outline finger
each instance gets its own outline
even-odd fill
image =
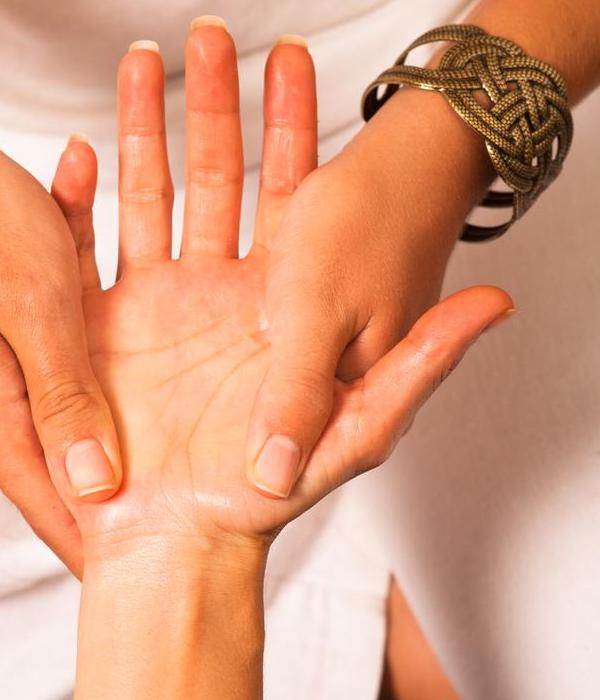
[[[361,473],[384,462],[390,454],[399,439],[409,428],[418,410],[457,366],[470,346],[488,329],[514,312],[513,300],[503,291],[494,287],[473,287],[454,294],[430,309],[417,321],[407,336],[368,371],[364,378],[347,385],[348,389],[340,393],[340,402],[334,410],[334,415],[306,471],[306,475],[314,482],[319,480],[316,475],[320,471],[321,483],[319,487],[327,491]]]
[[[284,35],[270,53],[265,70],[263,154],[261,168],[259,196],[255,232],[255,242],[260,245],[268,246],[277,231],[285,205],[298,185],[317,165],[317,114],[315,72],[313,63],[303,38],[295,35]]]
[[[61,156],[52,186],[52,195],[59,205],[72,233],[78,253],[83,292],[99,288],[100,282],[95,256],[92,211],[97,181],[97,163],[94,151],[82,135],[72,135],[66,149]]]
[[[94,377],[88,356],[81,298],[82,292],[75,247],[70,231],[56,201],[25,171],[12,162],[3,175],[2,194],[15,198],[20,228],[15,230],[16,255],[9,245],[0,261],[2,292],[0,307],[0,333],[7,341],[17,357],[25,378],[35,426],[53,478],[63,473],[70,446],[94,438],[106,457],[94,463],[103,468],[92,473],[89,462],[78,459],[71,462],[73,482],[71,489],[75,498],[101,500],[115,493],[121,481],[121,466],[117,439],[110,412]],[[27,232],[37,233],[39,240],[26,239]]]
[[[76,576],[80,577],[82,572],[81,538],[75,522],[53,485],[44,458],[43,452],[33,425],[24,379],[16,357],[7,342],[0,338],[0,490],[15,504],[34,531],[57,554]]]
[[[269,331],[272,363],[257,393],[251,415],[246,452],[247,473],[251,483],[262,492],[277,497],[286,497],[303,467],[328,420],[332,409],[335,371],[341,353],[351,332],[342,319],[333,319],[330,305],[321,307],[323,300],[315,298],[300,305],[295,305],[286,300],[286,308],[296,308],[295,314],[277,313]],[[322,323],[325,316],[328,323]]]
[[[94,376],[88,356],[81,300],[81,288],[74,247],[67,226],[57,207],[55,222],[47,221],[48,227],[61,231],[68,246],[56,241],[54,265],[43,267],[44,274],[36,276],[34,285],[30,280],[35,273],[17,269],[3,280],[7,290],[11,290],[11,302],[0,306],[0,331],[15,352],[24,374],[35,427],[43,448],[53,482],[68,502],[107,500],[118,490],[122,476],[118,442],[110,411]]]
[[[169,168],[166,143],[164,109],[164,73],[162,61],[155,42],[139,41],[132,44],[128,53],[120,62],[118,74],[118,98],[120,235],[119,258],[119,272],[130,266],[138,266],[169,258],[171,250],[171,217],[173,201],[173,188]]]
[[[182,255],[203,253],[237,258],[241,201],[243,182],[243,160],[236,50],[234,43],[221,18],[210,16],[194,19],[186,46],[186,190]]]

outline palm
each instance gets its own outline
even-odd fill
[[[244,474],[244,449],[248,420],[255,394],[269,362],[269,345],[264,325],[262,260],[255,256],[244,260],[170,261],[131,274],[107,292],[92,293],[85,302],[90,352],[95,371],[113,407],[125,450],[127,480],[119,496],[98,512],[103,521],[118,529],[134,526],[142,509],[147,526],[160,522],[162,531],[169,528],[164,514],[172,513],[172,528],[206,531],[212,526],[226,532],[254,533],[274,530],[285,518],[289,503],[276,503],[253,490]]]
[[[220,531],[262,535],[275,530],[306,506],[307,494],[282,502],[264,496],[250,484],[245,473],[247,428],[255,396],[269,363],[264,296],[264,274],[272,240],[293,189],[316,165],[316,115],[314,71],[309,54],[298,46],[279,46],[271,53],[266,70],[264,157],[254,245],[248,258],[237,259],[237,239],[243,169],[235,53],[232,39],[219,27],[202,27],[189,34],[186,57],[187,128],[186,191],[182,257],[171,260],[171,187],[164,132],[163,71],[160,57],[148,50],[133,51],[124,58],[119,69],[120,201],[120,272],[117,284],[102,292],[93,256],[91,215],[81,216],[93,200],[95,161],[88,146],[72,147],[73,160],[61,160],[53,190],[61,205],[79,212],[69,220],[79,250],[90,359],[110,404],[120,435],[125,478],[121,492],[101,508],[74,507],[83,534],[133,531],[147,533]],[[313,501],[323,494],[307,479]]]

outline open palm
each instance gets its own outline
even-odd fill
[[[513,305],[502,291],[483,287],[458,294],[429,311],[406,338],[361,379],[348,383],[338,382],[330,401],[331,419],[312,455],[301,455],[297,481],[290,495],[262,481],[252,468],[261,445],[248,455],[247,430],[256,394],[269,365],[269,336],[278,330],[269,328],[263,290],[269,269],[269,248],[294,190],[316,165],[316,112],[313,68],[309,54],[301,46],[281,45],[273,50],[266,70],[265,133],[260,196],[252,250],[246,258],[237,258],[239,216],[243,174],[235,51],[231,38],[221,27],[199,27],[190,34],[186,52],[187,130],[186,198],[182,255],[177,261],[170,258],[172,194],[164,134],[162,65],[158,53],[145,47],[130,52],[120,64],[119,85],[120,185],[120,263],[117,283],[105,292],[100,289],[94,261],[91,217],[96,161],[88,144],[72,144],[61,159],[53,190],[69,221],[79,250],[90,358],[114,413],[123,447],[125,478],[120,494],[106,503],[71,506],[84,536],[124,539],[164,535],[269,537],[343,481],[383,461],[422,403],[484,327]],[[60,490],[66,492],[60,475],[54,475]]]

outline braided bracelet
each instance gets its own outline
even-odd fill
[[[480,205],[488,207],[512,207],[512,218],[507,222],[496,226],[484,227],[466,223],[461,239],[471,241],[487,240],[501,235],[526,212],[541,193],[558,175],[571,144],[573,127],[564,80],[553,67],[524,53],[521,48],[509,40],[489,34],[479,27],[468,25],[447,25],[427,32],[414,41],[399,57],[393,66],[384,72],[366,88],[362,100],[362,115],[368,121],[386,101],[402,86],[407,85],[441,92],[460,117],[484,138],[487,150],[497,174],[511,188],[512,192],[489,191]],[[404,64],[408,54],[418,46],[439,41],[453,42],[443,55],[437,69],[428,69]],[[492,107],[486,109],[472,93],[482,90],[487,94]]]

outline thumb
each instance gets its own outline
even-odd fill
[[[33,420],[55,487],[69,500],[101,501],[109,498],[118,490],[122,475],[118,444],[110,411],[96,380],[89,362],[79,290],[75,279],[63,279],[65,288],[58,293],[43,284],[38,287],[26,313],[20,321],[11,323],[8,332],[3,333],[17,356],[25,379]]]
[[[415,324],[408,335],[367,372],[363,380],[357,381],[351,389],[352,398],[347,406],[359,407],[359,411],[351,409],[352,416],[340,412],[338,426],[346,436],[338,442],[336,453],[353,455],[352,464],[328,465],[331,472],[339,471],[334,480],[340,483],[382,463],[387,459],[401,436],[409,429],[419,409],[458,365],[468,349],[484,332],[510,316],[515,311],[512,299],[503,290],[490,286],[480,286],[463,290],[448,297],[427,311]]]
[[[37,290],[27,314],[21,322],[13,323],[8,333],[4,334],[18,358],[25,379],[33,420],[55,487],[69,500],[101,501],[109,498],[118,490],[122,476],[118,445],[110,411],[96,380],[89,362],[79,292],[74,279],[69,282],[64,279],[66,289],[57,294],[43,286]]]
[[[82,290],[75,247],[67,224],[56,202],[35,182],[38,189],[39,213],[38,220],[44,221],[43,235],[39,242],[36,256],[29,256],[25,250],[18,265],[8,273],[3,285],[11,292],[0,302],[0,332],[14,351],[23,372],[33,420],[54,485],[66,502],[99,501],[110,498],[119,488],[122,474],[117,438],[110,411],[94,375],[89,361],[82,305]]]
[[[248,479],[261,492],[274,497],[284,498],[288,496],[305,465],[330,416],[333,404],[335,373],[340,356],[348,340],[349,333],[343,324],[323,323],[323,316],[312,311],[319,305],[309,305],[305,299],[301,306],[289,304],[278,309],[270,329],[271,364],[257,394],[250,420],[246,452],[246,467]]]

